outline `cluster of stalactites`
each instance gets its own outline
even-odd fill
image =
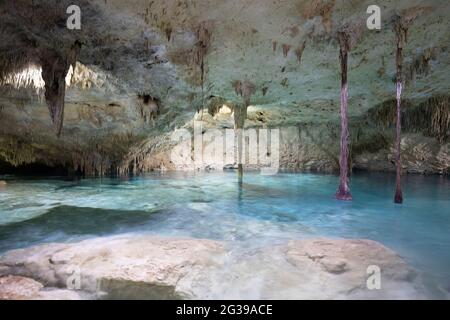
[[[170,134],[165,134],[162,136],[155,136],[138,145],[134,145],[122,159],[117,168],[117,175],[126,175],[131,174],[136,175],[157,170],[163,171],[172,165],[169,155],[166,153],[174,147],[174,143],[170,138]]]
[[[114,174],[116,169],[114,168],[113,164],[108,155],[95,151],[91,152],[85,153],[73,157],[73,166],[74,170],[81,170],[85,175],[90,176],[104,176],[108,174]]]
[[[233,86],[235,90],[235,93],[243,98],[245,106],[249,106],[250,104],[250,99],[253,94],[255,94],[256,90],[256,86],[251,82],[247,80],[242,81],[238,80],[237,80],[233,82]]]

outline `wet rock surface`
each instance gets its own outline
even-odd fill
[[[311,239],[293,240],[284,245],[256,248],[234,247],[229,243],[208,240],[167,238],[150,236],[116,236],[86,240],[76,243],[57,243],[10,251],[0,257],[0,298],[5,299],[44,299],[48,297],[63,299],[81,299],[94,297],[100,299],[185,299],[200,298],[307,299],[389,299],[424,298],[422,288],[415,272],[395,253],[376,242],[368,240],[324,239]],[[366,270],[374,264],[380,269],[380,289],[368,290],[367,280],[372,274]],[[74,270],[79,271],[79,290],[66,290]]]

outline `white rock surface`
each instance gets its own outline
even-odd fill
[[[14,299],[41,299],[49,296],[62,299],[87,298],[86,292],[95,293],[97,298],[127,298],[150,299],[181,298],[262,299],[385,299],[423,298],[415,272],[395,253],[376,242],[367,240],[327,239],[313,239],[293,240],[284,245],[252,249],[210,240],[194,239],[178,239],[147,236],[116,236],[91,239],[77,243],[63,244],[47,244],[8,252],[0,258],[0,276],[7,280],[0,281],[0,297]],[[80,291],[71,291],[73,295],[67,294],[67,290],[47,291],[44,296],[41,283],[48,287],[67,288],[67,279],[77,269],[80,275]],[[368,290],[366,283],[368,277],[367,268],[372,265],[379,266],[381,273],[381,290]],[[28,277],[35,280],[21,278]]]
[[[30,278],[19,276],[5,276],[0,278],[0,300],[29,300],[33,299],[52,300],[58,300],[62,299],[67,300],[75,300],[82,299],[82,296],[77,291],[52,288],[46,288],[40,283]]]

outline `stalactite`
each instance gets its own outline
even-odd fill
[[[65,79],[70,67],[75,68],[76,60],[81,48],[81,42],[76,41],[64,56],[52,49],[42,49],[39,53],[39,58],[42,69],[42,77],[45,83],[45,97],[53,124],[55,129],[56,135],[60,136],[62,130],[64,114],[64,109],[65,89],[66,83]]]
[[[254,84],[247,80],[242,81],[238,80],[234,80],[232,84],[233,88],[235,89],[235,93],[243,98],[244,102],[244,104],[247,108],[250,104],[250,99],[253,94],[255,94],[256,90],[256,86]]]
[[[18,166],[23,164],[27,164],[35,162],[37,158],[36,153],[36,149],[32,147],[29,143],[26,143],[11,137],[4,137],[0,139],[0,158],[2,158],[7,162],[14,166]]]
[[[402,75],[403,57],[403,47],[405,46],[407,39],[408,26],[402,17],[398,16],[394,16],[394,30],[396,41],[396,98],[397,102],[396,117],[396,157],[395,155],[396,163],[396,187],[394,199],[394,203],[403,203],[403,197],[401,187],[401,95],[403,83]]]
[[[335,197],[340,200],[352,200],[352,196],[348,184],[348,166],[349,148],[348,146],[349,142],[348,119],[347,113],[348,111],[348,89],[347,72],[348,52],[350,49],[350,37],[348,33],[344,31],[340,31],[338,34],[339,45],[340,45],[339,55],[341,70],[341,107],[340,111],[341,121],[340,155],[340,182]]]
[[[295,51],[296,56],[299,64],[300,62],[301,64],[301,60],[303,53],[304,50],[306,45],[306,40],[304,40]]]
[[[169,26],[167,27],[166,27],[164,31],[166,35],[167,41],[170,41],[171,39],[172,32],[172,28]]]
[[[160,113],[160,103],[159,99],[155,98],[150,95],[146,93],[141,93],[143,94],[138,94],[140,111],[141,117],[145,124],[149,124],[151,121],[153,128],[155,125],[155,120]]]
[[[247,118],[247,108],[250,104],[250,100],[252,95],[256,92],[256,86],[248,80],[241,81],[236,79],[232,84],[235,90],[236,94],[242,96],[244,104],[239,106],[237,104],[234,108],[234,128],[237,134],[238,148],[237,152],[238,160],[238,182],[241,186],[243,177],[243,154],[242,156],[243,148],[243,130],[246,118]]]
[[[65,86],[65,78],[69,67],[68,67],[63,58],[53,52],[47,51],[41,56],[42,76],[45,83],[45,97],[53,124],[55,128],[55,131],[58,137],[62,130],[64,106]]]
[[[284,57],[288,57],[287,56],[290,50],[291,46],[287,44],[283,44],[282,46],[283,54]]]
[[[261,88],[262,94],[264,96],[267,94],[269,87],[265,86]]]

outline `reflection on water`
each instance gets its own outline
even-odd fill
[[[430,286],[437,291],[450,290],[450,179],[445,177],[406,176],[403,180],[404,205],[394,205],[393,198],[395,176],[387,174],[360,174],[352,176],[351,185],[354,200],[350,202],[337,201],[333,198],[339,178],[329,175],[284,173],[274,176],[263,176],[256,173],[245,173],[241,184],[234,172],[223,173],[171,173],[124,179],[89,179],[78,181],[46,180],[8,180],[8,184],[0,192],[0,252],[43,242],[58,241],[70,241],[102,235],[125,233],[143,233],[216,239],[226,241],[235,246],[255,247],[284,242],[294,238],[327,236],[332,237],[366,238],[378,241],[400,253],[407,261],[419,270]]]

